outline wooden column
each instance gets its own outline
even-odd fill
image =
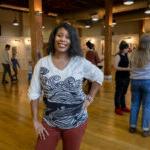
[[[111,27],[112,23],[112,1],[108,0],[105,0],[105,12],[106,10],[105,15],[105,47],[104,58],[105,56],[104,61],[104,74],[107,80],[107,76],[109,78],[113,77],[111,75],[112,68],[111,65],[111,59],[112,43],[112,25]]]
[[[19,36],[21,36],[22,38],[23,34],[23,12],[19,12]]]
[[[31,45],[32,59],[34,65],[43,54],[42,53],[43,45],[42,28],[42,0],[29,0],[30,16],[30,25],[31,41]]]
[[[82,36],[82,28],[78,27],[77,29],[79,37],[81,38]]]
[[[140,20],[139,23],[139,40],[140,38],[141,37],[144,32],[145,34],[145,20]]]

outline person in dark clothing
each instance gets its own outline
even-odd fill
[[[93,64],[98,67],[100,66],[98,65],[102,62],[101,61],[98,55],[98,54],[95,50],[94,44],[89,41],[88,42],[87,40],[86,45],[88,49],[88,50],[85,57],[86,57],[87,61],[88,60]],[[92,82],[88,80],[87,81],[88,87],[87,92],[89,92],[91,88],[92,84]]]
[[[127,92],[128,87],[130,79],[129,80],[130,72],[130,66],[128,57],[127,53],[128,53],[129,46],[125,41],[121,41],[120,45],[119,46],[119,51],[116,55],[115,58],[115,62],[114,66],[116,70],[115,78],[115,82],[116,86],[115,93],[114,101],[115,105],[115,113],[119,115],[123,115],[123,112],[130,112],[129,108],[127,108],[125,100],[125,96]]]
[[[86,54],[86,59],[93,63],[94,65],[98,66],[101,61],[99,57],[97,52],[95,51],[94,44],[89,41],[87,42],[86,43],[87,48],[88,46],[88,50]]]
[[[13,55],[12,53],[11,63],[12,61],[12,66],[14,73],[13,78],[14,80],[18,80],[18,76],[17,78],[18,72],[18,68],[20,68],[19,62],[18,61],[16,57],[16,56],[15,52]]]

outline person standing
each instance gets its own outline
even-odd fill
[[[94,65],[99,66],[99,64],[102,62],[100,61],[104,61],[100,59],[97,52],[96,53],[94,44],[89,41],[85,43],[87,44],[86,45],[88,49],[86,53],[86,59],[93,63]]]
[[[133,51],[133,55],[131,57],[131,105],[130,122],[130,126],[129,130],[131,133],[135,133],[136,131],[138,116],[141,104],[142,106],[142,135],[145,137],[150,136],[150,35],[145,35],[141,37],[138,48],[137,49]]]
[[[5,48],[2,52],[1,58],[2,62],[3,69],[2,82],[4,84],[8,83],[8,81],[6,79],[6,74],[8,73],[9,76],[11,81],[13,81],[13,78],[11,74],[10,62],[9,55],[8,51],[10,50],[10,46],[11,45],[7,44],[6,43]]]
[[[128,53],[129,46],[125,41],[121,41],[120,45],[119,46],[119,52],[116,54],[115,59],[114,68],[116,69],[115,78],[115,86],[116,84],[114,100],[115,108],[115,113],[118,115],[123,115],[123,112],[130,112],[129,108],[126,106],[125,95],[126,95],[129,84],[130,78],[130,66],[128,57],[127,53]]]
[[[28,93],[29,98],[31,101],[31,107],[33,118],[33,123],[36,131],[39,136],[36,146],[36,150],[55,150],[57,144],[60,138],[62,140],[63,146],[63,150],[79,150],[82,138],[84,134],[87,124],[87,117],[88,119],[87,110],[88,106],[93,102],[95,95],[103,81],[103,72],[90,62],[84,58],[81,51],[79,38],[76,29],[67,23],[62,23],[55,28],[52,32],[50,36],[48,45],[49,45],[48,52],[49,50],[49,55],[39,60],[35,67],[32,78]],[[43,92],[45,106],[46,106],[42,123],[39,120],[38,113],[39,99]],[[83,78],[89,79],[93,82],[92,87],[90,91],[87,95],[82,91]]]
[[[93,64],[98,67],[99,67],[99,66],[101,62],[102,61],[104,60],[100,60],[100,59],[97,52],[96,53],[94,44],[89,41],[88,42],[87,40],[86,45],[88,49],[86,53],[86,54],[85,58],[91,62]],[[89,92],[91,88],[92,84],[92,82],[88,80],[87,81],[87,92]]]
[[[19,62],[18,61],[16,57],[16,53],[13,53],[12,56],[11,60],[12,64],[12,66],[14,73],[13,78],[14,80],[18,80],[18,68],[20,68]]]

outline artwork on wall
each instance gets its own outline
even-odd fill
[[[129,43],[129,53],[133,52],[136,48],[137,50],[137,44],[135,43]]]
[[[105,41],[103,40],[101,40],[100,43],[101,55],[104,55],[105,49]],[[115,44],[112,40],[112,47],[111,54],[114,55],[116,53],[115,48]]]
[[[105,44],[104,40],[101,40],[100,46],[101,44],[100,48],[101,50],[101,54],[104,55]]]

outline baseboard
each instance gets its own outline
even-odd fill
[[[105,75],[104,78],[104,80],[112,80],[112,75]]]

